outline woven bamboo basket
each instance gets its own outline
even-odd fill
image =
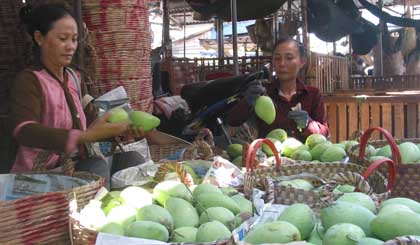
[[[367,193],[373,197],[378,204],[389,196],[395,182],[395,175],[396,171],[394,162],[390,160],[381,159],[368,168],[357,164],[347,163],[309,163],[296,161],[296,164],[281,165],[281,159],[276,155],[276,166],[267,168],[254,169],[254,163],[251,159],[255,159],[255,155],[258,148],[265,142],[274,152],[275,148],[272,142],[266,139],[258,139],[251,143],[247,153],[246,161],[246,167],[247,171],[244,178],[244,192],[247,197],[251,196],[253,188],[258,188],[266,191],[266,199],[273,200],[275,203],[289,205],[295,203],[305,203],[315,210],[319,210],[323,204],[323,199],[335,199],[334,194],[330,190],[320,191],[308,191],[287,186],[281,186],[275,179],[279,177],[286,176],[309,179],[314,185],[319,185],[323,182],[328,183],[327,186],[332,183],[339,184],[344,184],[349,181],[353,185]],[[383,164],[389,164],[389,177],[388,181],[379,171],[374,172],[374,170]]]
[[[90,31],[90,40],[95,48],[96,52],[95,74],[98,81],[98,90],[104,93],[109,91],[119,86],[123,85],[127,92],[130,99],[131,107],[144,111],[151,112],[153,103],[150,59],[151,45],[149,17],[147,0],[132,0],[110,1],[103,2],[93,0],[83,1],[82,7],[84,20]]]
[[[70,215],[70,220],[69,218],[70,226],[70,237],[73,245],[91,245],[95,244],[98,234],[98,232],[83,226],[80,222],[74,215]],[[191,177],[183,167],[182,163],[176,162],[170,162],[160,165],[154,179],[156,182],[160,182],[164,180],[165,176],[168,172],[175,172],[178,176],[181,182],[188,186],[192,186],[193,182]],[[189,245],[187,244],[196,245],[228,245],[232,244],[231,240],[218,241],[217,242],[197,243],[169,243],[172,245]],[[84,207],[82,205],[77,207]]]
[[[164,159],[176,153],[178,150],[183,149],[189,146],[190,145],[183,143],[179,143],[181,144],[165,145],[151,145],[150,148],[151,157],[153,161],[158,161],[162,159]]]
[[[86,205],[90,199],[92,199],[101,186],[103,186],[103,178],[89,173],[77,172],[72,176],[80,179],[90,181],[88,184],[65,190],[34,195],[15,200],[5,201],[0,201],[0,219],[2,222],[0,229],[0,244],[67,244],[69,240],[68,226],[69,202],[75,197],[77,197],[78,205]],[[48,172],[42,173],[29,173],[24,175],[43,174],[53,174]]]
[[[393,161],[396,163],[397,169],[395,189],[393,191],[392,196],[399,197],[406,197],[420,202],[420,164],[401,164],[401,155],[397,144],[410,141],[417,144],[420,143],[420,139],[416,138],[411,139],[395,140],[388,131],[379,127],[375,128],[371,128],[365,131],[361,138],[360,144],[350,149],[349,154],[350,160],[355,163],[365,166],[370,166],[372,162],[365,157],[365,148],[368,143],[374,146],[375,148],[384,146],[388,144],[391,146],[392,156]],[[371,135],[375,131],[379,131],[385,136],[385,140],[368,141]],[[380,171],[383,173],[387,170],[381,167]],[[356,154],[356,149],[359,149],[359,155]]]

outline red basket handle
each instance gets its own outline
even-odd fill
[[[379,159],[374,162],[367,168],[363,174],[363,178],[364,177],[366,181],[372,173],[381,165],[384,164],[388,164],[388,178],[387,191],[391,191],[394,189],[395,185],[397,169],[396,164],[393,160],[384,158],[385,159]]]
[[[269,146],[273,152],[274,153],[278,152],[274,144],[268,139],[255,139],[250,145],[247,152],[246,159],[246,171],[249,172],[249,171],[253,172],[255,167],[253,163],[256,155],[256,153],[259,148],[263,143]],[[276,162],[276,169],[278,170],[280,169],[281,161],[280,156],[279,158],[278,154],[274,154],[274,155]]]
[[[388,142],[391,148],[392,154],[392,159],[394,160],[395,164],[397,164],[401,163],[401,155],[396,142],[395,140],[390,133],[386,130],[380,127],[375,127],[367,129],[361,137],[359,152],[359,157],[364,159],[365,155],[365,150],[368,140],[373,132],[376,130],[382,133]]]

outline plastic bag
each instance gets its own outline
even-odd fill
[[[132,167],[127,168],[119,171],[114,174],[111,179],[111,184],[112,188],[123,188],[127,186],[135,185],[136,186],[140,186],[151,182],[153,177],[156,173],[158,169],[159,165],[152,163],[154,162],[150,160],[146,162],[146,163]]]

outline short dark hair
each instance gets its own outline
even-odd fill
[[[303,44],[296,40],[291,37],[287,36],[283,36],[279,38],[275,44],[273,50],[273,56],[277,47],[281,44],[291,42],[295,43],[298,48],[300,58],[306,58],[307,56],[306,50]]]
[[[69,16],[74,17],[70,11],[66,9],[64,5],[60,4],[43,4],[34,8],[30,5],[27,5],[21,9],[19,14],[21,19],[26,26],[27,31],[34,41],[34,32],[39,31],[45,36],[51,30],[55,22],[63,18],[64,17]]]

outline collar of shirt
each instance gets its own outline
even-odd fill
[[[269,83],[269,84],[267,87],[267,91],[268,95],[273,96],[279,96],[282,100],[286,100],[285,99],[281,90],[280,89],[280,82],[277,80],[272,81],[274,82]],[[308,94],[308,89],[306,85],[301,82],[297,79],[296,82],[296,93],[292,96],[292,100],[297,96],[299,96]]]

